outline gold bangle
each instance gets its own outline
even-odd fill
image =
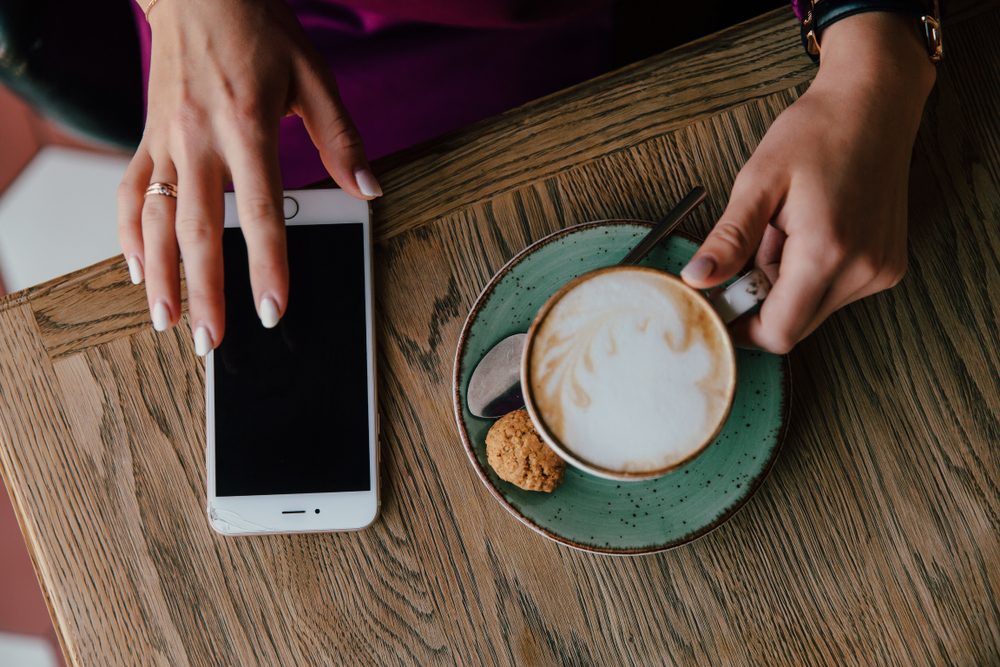
[[[147,5],[143,8],[144,14],[148,22],[149,19],[149,15],[151,11],[154,6],[159,0],[150,0]]]

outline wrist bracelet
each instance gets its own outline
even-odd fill
[[[148,4],[143,5],[140,0],[140,5],[148,22],[150,13],[153,7],[159,0],[149,0]]]
[[[805,15],[801,20],[801,34],[803,45],[808,55],[815,61],[820,61],[820,36],[823,30],[839,20],[858,14],[868,12],[888,12],[911,16],[916,19],[923,38],[926,43],[930,60],[935,63],[943,58],[943,44],[938,0],[926,3],[919,0],[809,0]]]

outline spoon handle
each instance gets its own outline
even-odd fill
[[[619,265],[634,265],[643,259],[658,243],[672,232],[706,197],[706,190],[701,186],[695,186],[666,216],[663,220],[656,224],[648,234],[620,261]]]

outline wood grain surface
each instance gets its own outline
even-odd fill
[[[922,125],[912,165],[910,273],[898,288],[844,309],[792,353],[794,405],[784,449],[764,487],[730,522],[692,544],[656,556],[626,559],[582,554],[547,541],[516,522],[482,488],[462,450],[453,422],[449,382],[455,344],[470,304],[494,271],[526,244],[560,227],[599,217],[658,217],[695,182],[707,186],[711,198],[686,227],[702,235],[721,211],[735,174],[776,116],[805,90],[814,68],[800,50],[795,24],[784,10],[598,79],[381,163],[386,196],[378,203],[377,295],[384,490],[382,516],[361,533],[227,538],[212,533],[205,518],[204,375],[185,324],[160,335],[149,327],[142,288],[130,285],[124,263],[115,258],[0,302],[0,463],[69,661],[81,665],[923,665],[1000,665],[1000,340],[1000,55],[995,47],[1000,11],[994,3],[963,3],[946,23],[948,54]]]

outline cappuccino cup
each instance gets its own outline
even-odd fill
[[[771,285],[761,271],[752,271],[708,298],[673,275],[655,268],[621,265],[599,269],[580,276],[563,286],[542,306],[529,329],[522,358],[521,385],[527,410],[542,439],[567,462],[594,475],[617,480],[641,480],[661,476],[697,456],[716,438],[727,420],[735,392],[737,371],[734,347],[725,325],[762,301]]]

